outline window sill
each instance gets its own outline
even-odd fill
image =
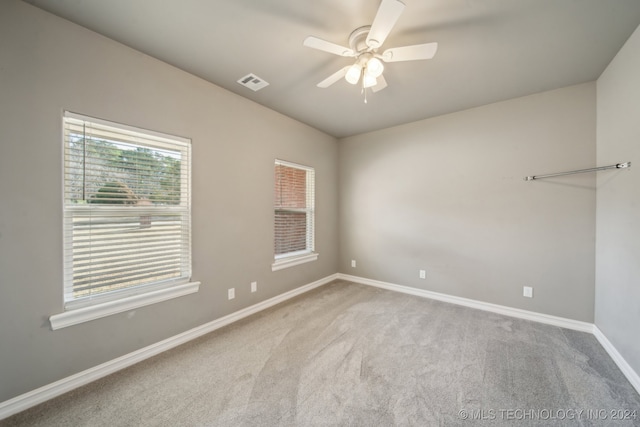
[[[315,253],[311,253],[300,256],[295,256],[276,260],[272,265],[272,271],[276,271],[288,268],[297,265],[317,260],[319,254]]]
[[[52,330],[55,330],[82,323],[115,314],[149,305],[175,298],[193,293],[198,292],[199,288],[200,282],[191,282],[185,284],[133,296],[127,297],[117,300],[71,310],[58,314],[53,315],[49,318]]]

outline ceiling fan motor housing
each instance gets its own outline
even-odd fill
[[[367,45],[366,40],[370,30],[372,26],[368,25],[367,26],[363,26],[356,29],[350,34],[349,39],[349,44],[350,48],[358,54],[371,50],[371,48]]]

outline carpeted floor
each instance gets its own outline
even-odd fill
[[[376,426],[410,425],[426,426],[514,425],[521,426],[569,426],[640,425],[640,397],[592,335],[342,281],[337,281],[272,308],[0,422],[4,426],[322,426],[327,425]]]

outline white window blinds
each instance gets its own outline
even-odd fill
[[[283,258],[308,254],[314,251],[314,219],[315,197],[315,184],[314,169],[284,161],[275,160],[275,224],[274,228],[275,240],[274,250],[276,260]]]
[[[191,275],[190,188],[190,140],[134,128],[66,112],[64,116],[64,251],[65,299],[67,308],[153,290],[187,282]]]

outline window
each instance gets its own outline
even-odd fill
[[[161,134],[65,112],[64,119],[64,294],[66,310],[119,300],[180,286],[189,282],[191,274],[190,187],[190,140]]]
[[[272,266],[273,271],[317,259],[317,255],[314,251],[314,241],[315,175],[315,169],[276,159],[275,164],[274,211],[274,246],[275,260]]]

